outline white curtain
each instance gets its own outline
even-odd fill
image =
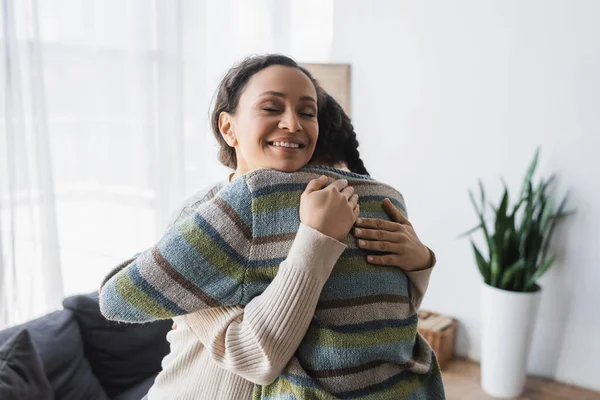
[[[0,0],[0,286],[0,327],[19,323],[58,308],[64,296],[95,290],[106,273],[121,260],[151,245],[164,230],[168,215],[188,195],[226,176],[227,170],[217,163],[217,149],[208,124],[208,107],[220,78],[233,63],[251,54],[282,52],[306,62],[328,62],[332,38],[333,0]]]

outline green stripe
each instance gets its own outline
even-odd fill
[[[173,317],[173,313],[158,304],[140,288],[134,284],[130,277],[127,268],[117,274],[115,284],[117,293],[128,302],[141,311],[147,314],[160,319],[164,319]]]
[[[308,344],[338,348],[354,348],[367,347],[376,345],[401,341],[414,340],[416,333],[416,324],[395,328],[386,328],[373,331],[368,331],[361,333],[345,333],[335,332],[328,329],[310,327],[303,341]]]
[[[253,395],[253,399],[256,400],[272,397],[277,398],[278,396],[291,395],[299,399],[304,399],[327,400],[332,399],[332,396],[327,392],[325,390],[293,384],[286,377],[280,377],[272,384],[265,386],[261,386],[255,385]]]
[[[239,264],[220,248],[216,245],[210,236],[194,223],[192,219],[188,219],[179,225],[179,230],[182,236],[196,252],[202,256],[211,266],[220,272],[234,279],[239,283],[244,282],[244,276],[245,266]]]
[[[385,218],[387,215],[384,210],[382,201],[360,201],[360,197],[359,199],[360,209],[361,212],[378,212],[382,213],[382,218]]]
[[[267,397],[276,397],[285,395],[292,395],[300,399],[313,399],[324,400],[333,398],[332,395],[325,391],[320,389],[293,384],[287,378],[281,377],[271,385],[265,386],[255,386],[253,399],[256,400]],[[361,400],[396,400],[405,398],[419,389],[424,386],[428,377],[427,375],[412,375],[407,379],[401,380],[391,387],[385,390],[376,392],[359,398]],[[347,378],[351,379],[351,375]]]
[[[273,280],[276,275],[278,271],[279,265],[273,265],[275,266],[260,267],[252,268],[247,270],[246,277],[246,283],[255,282],[265,282],[269,283]]]
[[[298,201],[303,191],[299,191],[278,192],[258,197],[252,203],[252,213],[259,213],[273,211],[286,208],[298,208],[299,201]]]
[[[378,272],[382,271],[383,266],[379,266],[367,264],[366,260],[366,256],[361,255],[352,257],[343,256],[339,258],[333,270],[331,275],[334,275],[350,273],[359,273]]]

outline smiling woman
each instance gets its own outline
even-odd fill
[[[307,164],[313,155],[318,138],[317,107],[317,93],[320,89],[310,75],[298,67],[278,64],[266,67],[253,75],[247,81],[239,98],[235,87],[227,88],[228,81],[227,76],[220,89],[217,101],[223,107],[215,107],[213,114],[213,125],[218,128],[218,139],[221,143],[221,153],[231,158],[235,154],[235,170],[235,176],[240,176],[254,169],[261,168],[271,168],[289,172],[295,171]],[[237,70],[233,70],[231,79],[234,81]],[[238,97],[238,104],[233,103]]]

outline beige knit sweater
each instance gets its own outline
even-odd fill
[[[213,400],[252,399],[253,384],[268,384],[277,378],[298,347],[309,325],[322,289],[339,257],[345,249],[345,245],[305,225],[301,225],[287,259],[281,264],[277,275],[266,290],[244,307],[221,307],[174,318],[177,328],[166,334],[172,350],[163,360],[162,369],[148,395],[149,400],[188,400],[208,399]],[[212,198],[228,181],[224,181],[199,192],[187,200],[171,222],[187,217],[199,204]],[[427,289],[431,269],[407,273],[420,295],[417,304]]]

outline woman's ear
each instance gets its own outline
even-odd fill
[[[234,132],[233,125],[233,117],[227,112],[221,112],[219,116],[219,130],[221,134],[226,142],[230,147],[235,147],[238,143]]]

